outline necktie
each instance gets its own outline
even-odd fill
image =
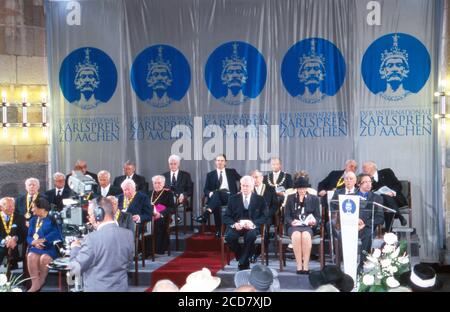
[[[174,186],[176,184],[176,180],[175,173],[173,173],[172,178],[171,184]]]
[[[10,218],[8,214],[7,216],[5,213],[5,221],[6,223],[9,222]]]
[[[244,198],[244,205],[245,209],[248,209],[249,205],[248,197],[246,195]]]
[[[60,197],[61,195],[61,190],[58,190],[57,193],[57,197]]]
[[[221,187],[223,179],[222,172],[223,171],[220,171],[219,180],[218,179],[219,185],[219,189]]]

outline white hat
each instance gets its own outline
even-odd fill
[[[221,281],[219,277],[212,276],[210,270],[204,267],[202,270],[191,273],[186,279],[186,284],[181,287],[180,292],[211,292],[219,286]]]

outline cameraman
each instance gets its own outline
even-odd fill
[[[78,240],[73,242],[71,246],[71,261],[68,266],[72,274],[83,274],[84,291],[98,292],[107,291],[128,291],[128,278],[127,273],[129,264],[133,258],[134,248],[134,242],[133,233],[127,229],[120,228],[114,220],[113,211],[113,206],[110,200],[106,198],[100,198],[99,201],[89,206],[89,219],[97,230],[87,235],[82,243]]]

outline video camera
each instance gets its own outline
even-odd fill
[[[73,174],[69,177],[68,182],[69,187],[77,194],[81,196],[82,196],[89,193],[93,191],[93,187],[98,184],[96,182],[91,176],[85,175],[80,171],[73,171]]]

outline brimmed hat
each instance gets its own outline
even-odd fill
[[[296,179],[294,183],[294,188],[307,188],[311,186],[309,183],[308,179],[307,179],[304,177],[300,177]]]
[[[256,264],[251,269],[239,271],[235,274],[234,279],[235,286],[236,288],[240,287],[244,285],[251,285],[255,287],[259,291],[278,291],[280,288],[280,284],[278,278],[278,273],[274,270],[264,265]]]
[[[421,291],[425,292],[430,291],[439,290],[442,286],[442,282],[439,280],[435,271],[432,266],[425,264],[421,263],[415,265],[412,270],[404,273],[400,277],[400,284],[408,286],[414,291],[420,292]]]
[[[210,270],[204,267],[202,270],[191,273],[186,279],[186,284],[181,287],[180,292],[211,292],[219,286],[221,281],[219,277],[212,276]]]
[[[342,292],[349,292],[353,289],[354,285],[354,281],[353,281],[352,277],[344,273],[338,266],[334,265],[327,265],[320,271],[314,271],[309,274],[309,279],[311,286],[315,289],[323,285],[330,284],[334,286]]]
[[[35,206],[39,209],[43,209],[47,211],[49,211],[51,210],[51,206],[47,199],[46,199],[42,197],[37,197],[34,201]]]

